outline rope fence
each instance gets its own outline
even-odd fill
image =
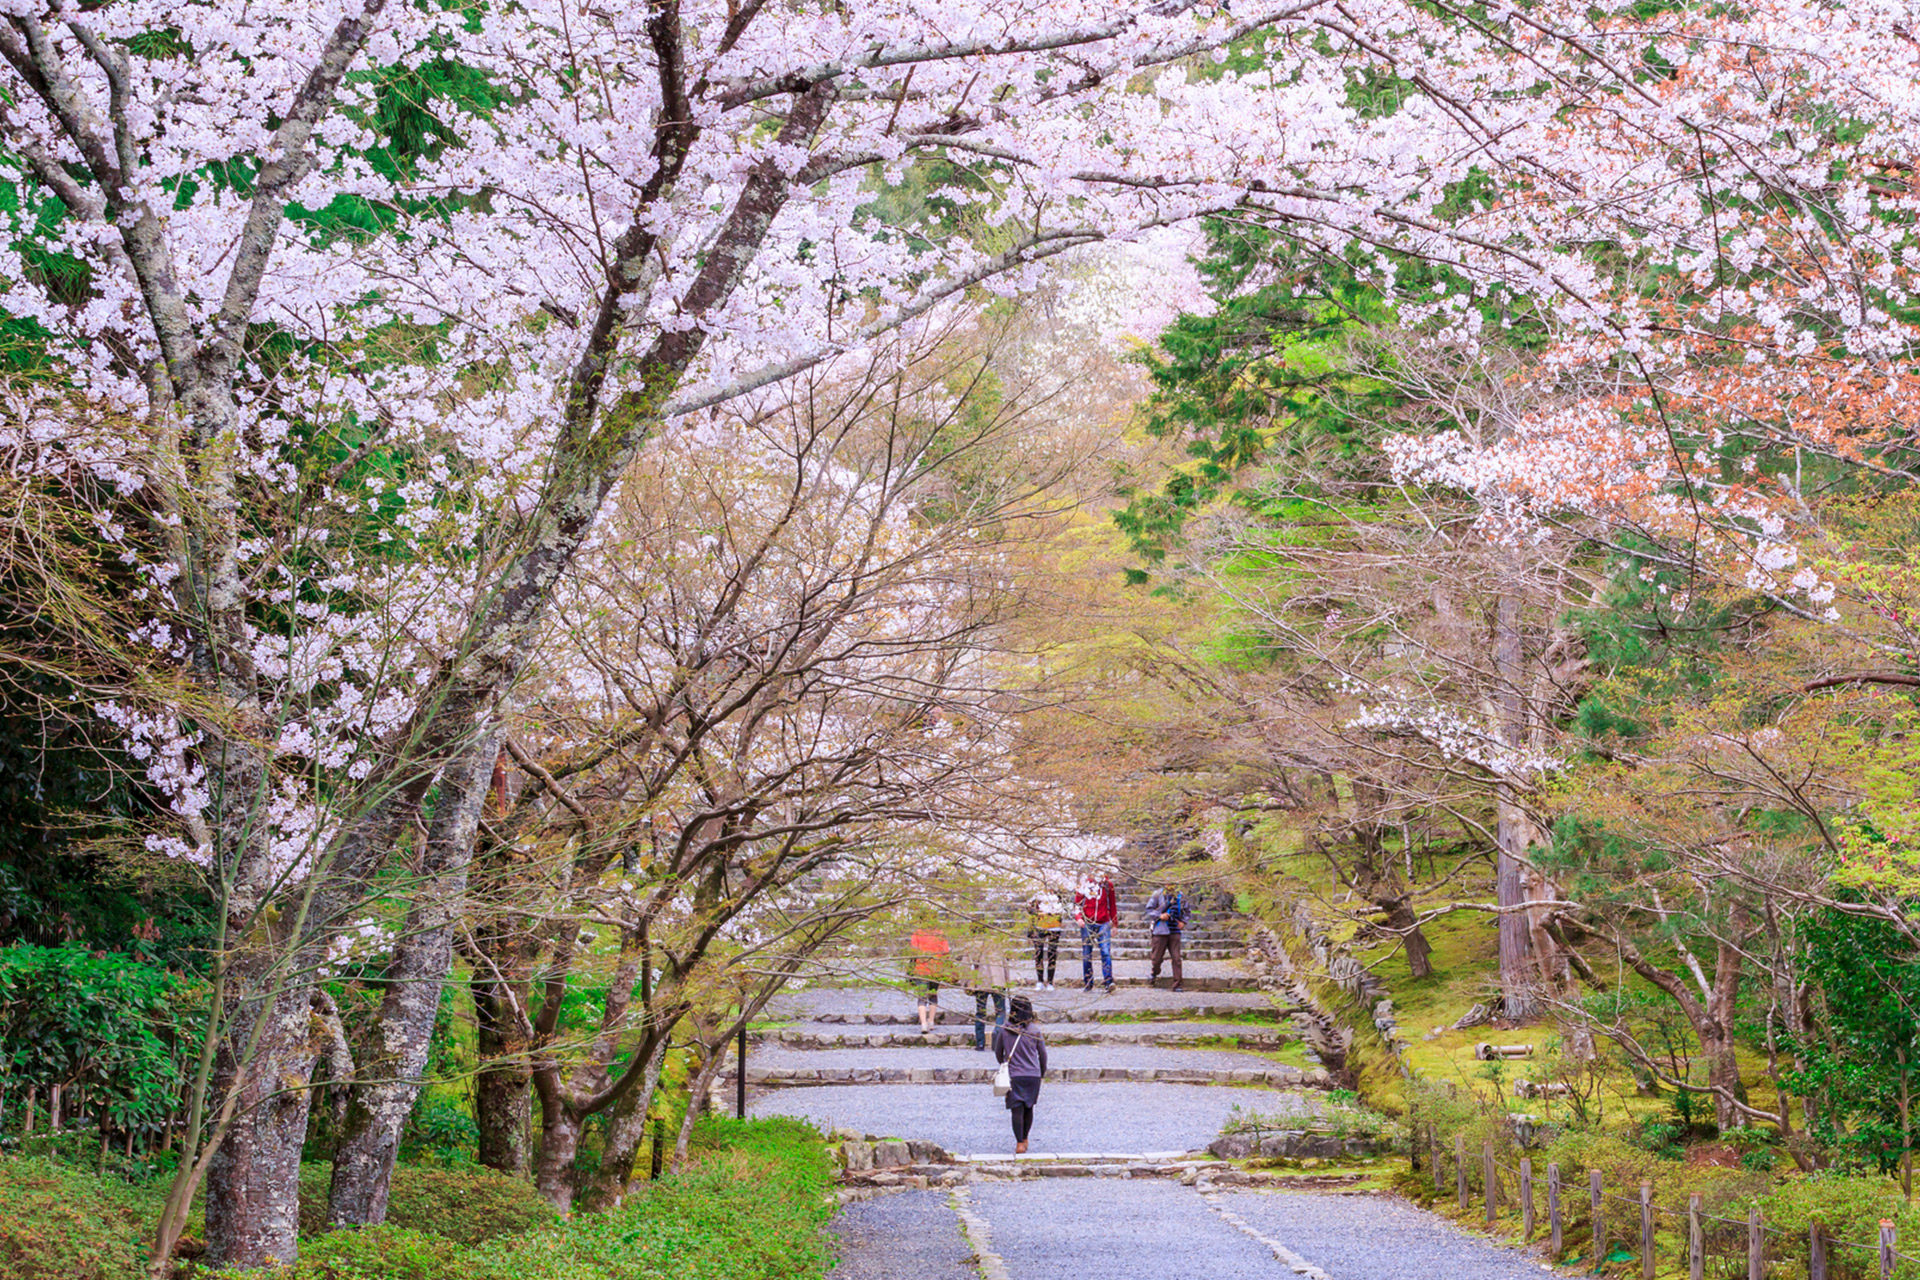
[[[1635,1262],[1640,1280],[1653,1280],[1662,1261],[1675,1268],[1684,1263],[1687,1280],[1903,1280],[1920,1275],[1920,1255],[1901,1253],[1894,1222],[1882,1219],[1877,1242],[1836,1240],[1817,1220],[1802,1234],[1769,1226],[1757,1206],[1742,1220],[1705,1212],[1699,1194],[1690,1195],[1685,1208],[1658,1203],[1653,1182],[1644,1179],[1632,1195],[1608,1187],[1602,1170],[1588,1169],[1585,1187],[1567,1184],[1557,1161],[1545,1166],[1544,1224],[1552,1256],[1557,1260],[1584,1231],[1596,1275],[1610,1262]],[[1444,1149],[1434,1128],[1427,1127],[1425,1144],[1436,1196],[1452,1190],[1460,1213],[1469,1213],[1477,1197],[1489,1232],[1500,1233],[1515,1216],[1521,1240],[1534,1242],[1542,1226],[1539,1212],[1542,1187],[1530,1158],[1522,1157],[1516,1166],[1499,1160],[1490,1141],[1470,1157],[1464,1135],[1456,1133],[1451,1152]],[[1659,1227],[1663,1221],[1684,1235],[1684,1248],[1669,1247],[1662,1259]]]

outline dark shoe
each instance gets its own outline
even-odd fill
[[[1089,978],[1083,982],[1083,990],[1090,993],[1094,987],[1093,979]]]
[[[1177,982],[1171,987],[1172,991],[1178,992],[1183,991],[1183,983]]]

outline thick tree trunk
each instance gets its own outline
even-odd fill
[[[1742,979],[1743,958],[1738,948],[1723,942],[1717,948],[1714,982],[1704,1011],[1706,1016],[1698,1029],[1703,1053],[1708,1059],[1708,1081],[1715,1089],[1714,1098],[1716,1123],[1722,1130],[1742,1124],[1741,1114],[1733,1103],[1735,1099],[1745,1101],[1746,1095],[1735,1050],[1734,1030],[1737,1001]],[[1731,923],[1736,930],[1744,921],[1743,913],[1735,912]],[[1780,1104],[1783,1113],[1788,1105],[1783,1097]]]
[[[224,1098],[229,1090],[239,1090],[236,1120],[207,1168],[206,1211],[206,1263],[213,1267],[258,1267],[297,1258],[298,1177],[311,1097],[309,1087],[319,1035],[312,1027],[311,992],[303,986],[241,1009],[219,1052],[213,1097]],[[264,1020],[251,1062],[238,1062],[236,1047],[247,1045],[257,1020]]]
[[[1536,830],[1518,804],[1514,783],[1503,780],[1496,785],[1496,903],[1502,910],[1498,917],[1498,955],[1504,1017],[1517,1021],[1533,1018],[1542,1011],[1539,989],[1540,968],[1534,934],[1525,906],[1528,901],[1524,861]],[[1522,626],[1523,600],[1510,588],[1498,598],[1494,632],[1494,653],[1497,681],[1496,697],[1502,742],[1511,752],[1523,751],[1527,741]]]
[[[478,1050],[482,1064],[475,1081],[475,1114],[479,1132],[478,1161],[482,1166],[516,1176],[525,1176],[531,1168],[530,1133],[532,1121],[532,1072],[526,1058],[526,1042],[511,1023],[504,1030],[487,1015],[498,1004],[498,996],[479,994],[476,980],[475,1007],[481,1010]]]
[[[537,1192],[563,1215],[571,1214],[576,1187],[574,1167],[584,1120],[562,1101],[542,1099],[542,1135],[538,1156],[535,1184]]]
[[[368,1226],[385,1221],[392,1174],[402,1129],[418,1095],[442,993],[451,966],[453,933],[464,903],[467,875],[483,805],[497,771],[498,731],[484,733],[443,775],[431,830],[428,834],[413,908],[385,973],[386,988],[376,1024],[357,1058],[357,1080],[351,1091],[334,1164],[327,1218],[330,1226]]]

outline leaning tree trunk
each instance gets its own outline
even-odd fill
[[[1432,946],[1425,936],[1417,914],[1407,895],[1378,902],[1384,911],[1386,926],[1402,938],[1412,978],[1416,980],[1430,976],[1434,972],[1431,960]]]
[[[442,776],[439,798],[423,855],[414,904],[384,975],[386,989],[374,1027],[361,1049],[334,1163],[327,1216],[329,1226],[369,1226],[386,1220],[392,1174],[402,1129],[417,1097],[444,986],[451,967],[453,932],[463,908],[467,875],[483,805],[496,775],[499,732],[484,733]]]
[[[650,1048],[642,1079],[616,1104],[610,1119],[606,1141],[598,1167],[586,1186],[583,1197],[586,1209],[597,1210],[617,1207],[623,1199],[640,1148],[646,1137],[651,1107],[665,1062],[667,1039],[661,1034]]]

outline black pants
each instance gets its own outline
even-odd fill
[[[1037,983],[1051,984],[1056,977],[1060,930],[1044,930],[1034,929],[1029,931],[1029,936],[1033,943]]]
[[[1033,1107],[1015,1102],[1009,1109],[1012,1120],[1013,1132],[1016,1142],[1023,1142],[1027,1140],[1032,1126],[1034,1111]]]

